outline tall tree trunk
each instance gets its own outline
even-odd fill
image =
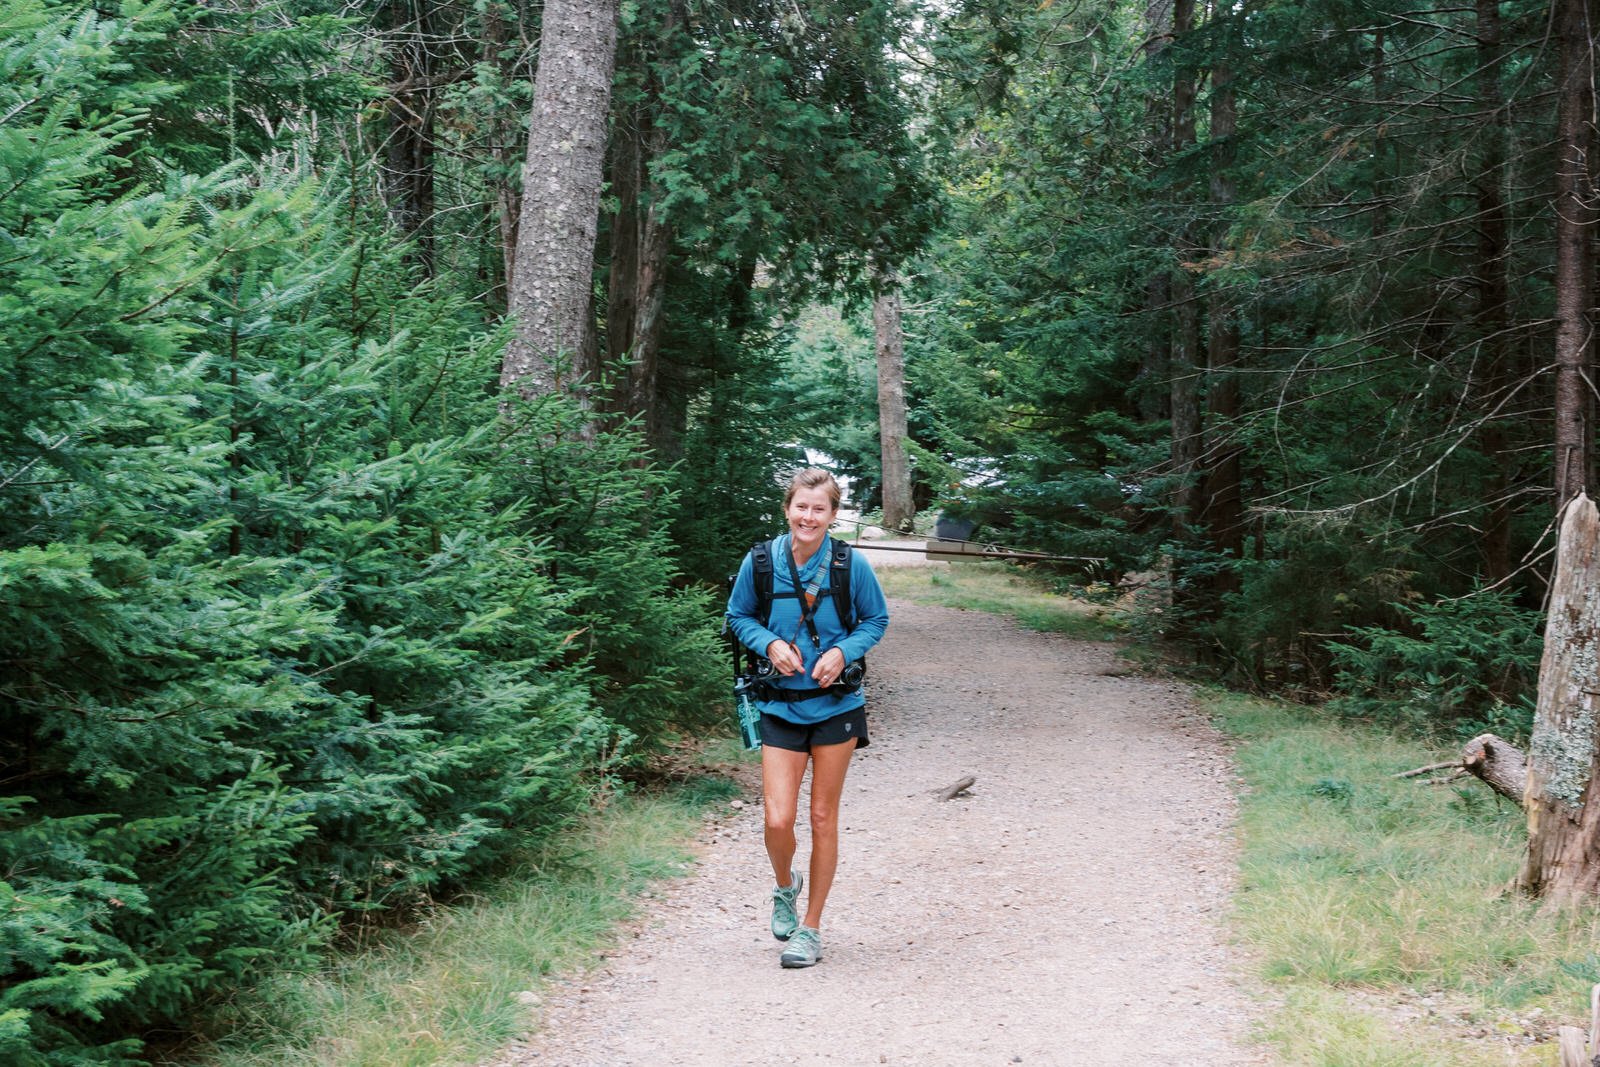
[[[1375,127],[1373,147],[1371,193],[1373,200],[1372,225],[1371,232],[1375,239],[1374,248],[1387,234],[1389,229],[1387,156],[1389,152],[1386,122],[1378,121]],[[1371,70],[1374,100],[1380,109],[1387,109],[1389,105],[1386,98],[1388,75],[1386,52],[1386,29],[1380,25],[1374,31]]]
[[[490,181],[490,206],[492,226],[498,238],[501,273],[494,283],[489,301],[491,312],[503,312],[507,306],[509,285],[514,274],[518,216],[520,211],[520,197],[512,175],[513,149],[507,145],[513,138],[510,131],[497,113],[493,123],[491,154],[495,164],[493,177]],[[496,5],[490,3],[484,12],[485,53],[499,62],[509,37],[508,28]]]
[[[667,273],[673,238],[653,200],[660,191],[650,188],[648,164],[664,150],[664,139],[644,107],[631,109],[616,132],[612,172],[612,193],[619,205],[613,222],[608,288],[606,355],[612,366],[619,368],[613,405],[619,412],[640,419],[649,445],[662,454],[672,451],[674,432],[671,418],[658,410],[663,384],[660,362]]]
[[[615,63],[619,0],[547,0],[545,5],[522,194],[515,266],[508,307],[516,319],[515,335],[507,347],[501,374],[501,386],[515,384],[526,397],[576,387],[578,383],[562,380],[561,369],[570,361],[582,365],[592,334],[593,268],[610,96]]]
[[[676,455],[679,418],[670,410],[678,401],[669,392],[661,361],[667,275],[674,236],[658,205],[665,192],[651,181],[650,167],[667,149],[666,132],[655,120],[656,111],[664,106],[665,88],[654,71],[658,59],[651,45],[665,41],[687,22],[687,10],[682,0],[674,0],[654,40],[641,40],[629,51],[648,73],[640,100],[619,117],[616,148],[613,154],[613,194],[619,203],[613,230],[613,253],[610,266],[607,349],[608,359],[627,368],[618,384],[618,409],[641,420],[648,445],[660,456]]]
[[[619,109],[613,121],[612,131],[609,193],[618,205],[612,219],[607,263],[606,358],[611,368],[620,368],[631,354],[636,313],[638,265],[642,233],[639,217],[643,192],[643,166],[640,124],[646,120],[637,106]],[[627,408],[627,386],[625,375],[614,384],[613,407],[620,412]]]
[[[412,240],[412,255],[430,278],[435,272],[435,184],[434,180],[435,64],[433,59],[431,5],[396,0],[388,6],[390,95],[386,103],[387,125],[381,172],[391,221]]]
[[[1199,361],[1200,333],[1199,310],[1190,269],[1198,251],[1192,247],[1191,223],[1181,219],[1175,239],[1178,267],[1172,274],[1171,289],[1174,323],[1171,357],[1171,405],[1172,468],[1177,484],[1173,498],[1175,517],[1180,526],[1197,522],[1200,510],[1200,495],[1197,477],[1201,445],[1200,380]],[[1173,154],[1178,154],[1193,146],[1196,141],[1194,108],[1197,76],[1192,61],[1184,55],[1175,62],[1172,101]],[[1182,46],[1193,30],[1194,0],[1174,0],[1173,27],[1175,40]],[[1178,212],[1187,210],[1186,197],[1178,196]]]
[[[909,465],[905,444],[908,434],[904,370],[904,338],[902,324],[902,299],[896,274],[891,268],[881,268],[875,277],[874,324],[877,367],[884,528],[901,532],[910,532],[914,515]]]
[[[661,341],[664,318],[666,279],[672,243],[671,232],[662,220],[659,211],[652,205],[644,213],[635,297],[631,360],[628,369],[627,413],[642,418],[647,443],[663,455],[674,450],[674,420],[668,414],[662,393],[665,383],[661,365]]]
[[[1171,408],[1171,389],[1169,384],[1171,371],[1172,322],[1170,307],[1172,299],[1172,280],[1169,270],[1162,268],[1151,272],[1146,280],[1144,297],[1146,326],[1137,393],[1138,413],[1143,422],[1156,422],[1169,417]],[[1152,90],[1146,102],[1145,126],[1149,140],[1144,163],[1153,172],[1169,163],[1172,149],[1172,108],[1157,90]],[[1172,0],[1148,0],[1144,16],[1145,62],[1155,72],[1164,72],[1169,65],[1166,55],[1172,31]],[[1159,73],[1152,73],[1151,84],[1159,87],[1165,80]]]
[[[1478,101],[1485,123],[1478,136],[1481,148],[1477,164],[1478,257],[1475,317],[1479,340],[1483,407],[1487,418],[1480,436],[1481,446],[1491,466],[1484,490],[1487,507],[1481,539],[1484,579],[1494,584],[1510,576],[1512,566],[1510,528],[1512,511],[1509,496],[1511,478],[1507,428],[1509,413],[1489,414],[1505,400],[1515,384],[1507,333],[1509,317],[1509,288],[1507,268],[1509,223],[1504,187],[1506,112],[1500,75],[1502,34],[1498,0],[1476,0]]]
[[[1242,557],[1244,525],[1242,504],[1240,446],[1236,436],[1240,414],[1240,392],[1236,369],[1240,343],[1238,312],[1227,284],[1213,284],[1208,301],[1208,362],[1204,500],[1204,515],[1211,548],[1237,563]],[[1212,67],[1211,130],[1212,147],[1210,186],[1212,207],[1217,216],[1213,233],[1214,259],[1219,260],[1225,255],[1230,212],[1237,196],[1232,170],[1235,152],[1236,104],[1231,63],[1221,59]],[[1211,584],[1215,595],[1236,590],[1239,576],[1233,567],[1217,569]],[[1223,38],[1231,46],[1237,35],[1230,30]],[[1226,16],[1231,29],[1234,16]]]
[[[1555,494],[1558,509],[1589,487],[1593,432],[1589,397],[1593,322],[1590,315],[1593,283],[1592,235],[1596,216],[1590,129],[1595,117],[1593,80],[1595,68],[1589,0],[1556,0],[1557,41],[1561,53],[1556,176],[1555,353]]]
[[[1525,806],[1528,818],[1528,846],[1517,886],[1527,894],[1543,897],[1553,906],[1567,906],[1591,899],[1600,891],[1600,713],[1600,690],[1596,683],[1595,649],[1600,643],[1600,600],[1594,593],[1600,586],[1600,514],[1587,496],[1580,493],[1571,499],[1563,515],[1550,597],[1534,727],[1529,748]]]

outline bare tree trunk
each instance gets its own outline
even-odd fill
[[[617,209],[612,219],[609,250],[606,319],[606,358],[613,367],[621,366],[632,350],[636,311],[638,263],[641,240],[639,214],[643,192],[643,166],[640,124],[646,120],[637,107],[620,109],[614,120],[611,143],[610,196],[616,200]],[[614,407],[620,411],[626,408],[626,379],[615,383]]]
[[[520,211],[520,198],[515,183],[510,180],[512,151],[505,143],[512,140],[511,133],[497,117],[494,123],[495,132],[491,149],[497,175],[492,181],[492,221],[499,240],[501,273],[494,286],[490,303],[493,308],[502,310],[507,307],[509,286],[514,273],[518,218]],[[487,5],[484,15],[485,54],[497,57],[502,54],[509,32],[495,5]]]
[[[507,347],[501,374],[501,386],[515,384],[526,397],[577,386],[561,379],[561,368],[569,361],[583,362],[592,329],[593,267],[609,105],[615,62],[619,0],[546,0],[524,177],[515,266],[509,297],[509,310],[516,320],[515,335]]]
[[[1236,372],[1240,342],[1238,316],[1231,293],[1221,285],[1213,285],[1208,302],[1207,444],[1205,449],[1204,508],[1208,539],[1213,549],[1236,562],[1242,557],[1244,525],[1242,502],[1240,446],[1235,438],[1240,412],[1240,392]],[[1218,259],[1224,254],[1229,212],[1238,195],[1231,171],[1235,156],[1236,105],[1231,64],[1219,59],[1212,71],[1211,128],[1212,151],[1210,188],[1212,206],[1218,217],[1214,225],[1213,245]],[[1237,589],[1238,572],[1231,567],[1218,569],[1210,585],[1216,596]],[[1230,31],[1223,40],[1231,45],[1235,35]]]
[[[654,204],[648,178],[648,164],[665,147],[645,108],[636,108],[626,118],[626,128],[616,130],[612,172],[612,192],[619,204],[613,224],[609,274],[606,347],[608,360],[619,369],[614,405],[619,412],[640,418],[649,446],[659,451],[671,445],[669,420],[657,410],[662,385],[660,359],[666,279],[673,237]]]
[[[674,234],[657,205],[665,192],[650,181],[650,165],[667,149],[666,134],[654,117],[666,94],[656,69],[652,45],[673,35],[688,17],[682,0],[674,0],[663,24],[655,32],[656,41],[640,40],[629,48],[630,62],[648,71],[641,100],[618,118],[612,172],[612,192],[619,204],[613,227],[613,253],[610,265],[607,323],[607,356],[614,364],[627,366],[616,386],[616,407],[625,414],[639,418],[648,444],[658,456],[676,455],[678,431],[660,363],[667,277]]]
[[[1178,483],[1173,500],[1177,523],[1186,524],[1197,522],[1200,509],[1200,493],[1196,478],[1200,455],[1202,426],[1199,402],[1199,350],[1200,342],[1199,311],[1188,263],[1196,258],[1187,224],[1180,222],[1176,243],[1180,265],[1173,274],[1171,288],[1174,322],[1171,370],[1172,469]],[[1173,97],[1173,152],[1182,152],[1196,144],[1195,122],[1196,72],[1187,58],[1174,64]],[[1194,0],[1173,0],[1173,28],[1175,39],[1181,42],[1194,30]]]
[[[1579,493],[1568,503],[1563,516],[1550,595],[1535,720],[1528,756],[1528,774],[1525,795],[1529,834],[1527,852],[1517,886],[1526,893],[1544,898],[1553,906],[1568,906],[1594,897],[1600,885],[1600,774],[1600,680],[1595,653],[1600,637],[1600,513],[1586,495]]]
[[[1596,215],[1590,128],[1594,120],[1594,46],[1588,0],[1555,0],[1561,63],[1557,151],[1555,302],[1556,327],[1555,444],[1554,482],[1558,511],[1570,499],[1589,490],[1593,432],[1589,397],[1593,324],[1590,314],[1593,281],[1592,236]]]
[[[879,270],[875,279],[874,322],[878,376],[883,508],[883,526],[891,531],[910,532],[914,515],[909,466],[905,445],[908,434],[904,371],[904,338],[902,324],[902,300],[895,271],[884,268]]]
[[[1169,271],[1163,268],[1152,271],[1145,283],[1145,344],[1139,373],[1138,410],[1142,421],[1156,422],[1170,417],[1171,389],[1169,385],[1171,370],[1172,322],[1170,306],[1172,299],[1172,280]],[[1172,149],[1172,107],[1157,91],[1153,89],[1146,103],[1145,125],[1149,140],[1144,163],[1152,172],[1168,164]],[[1144,18],[1145,61],[1153,70],[1162,71],[1170,65],[1165,56],[1172,32],[1172,0],[1147,0]],[[1152,84],[1159,86],[1163,79],[1158,74],[1151,77]]]
[[[1506,112],[1500,76],[1502,34],[1498,0],[1476,0],[1479,108],[1487,118],[1478,136],[1482,147],[1477,163],[1478,261],[1475,314],[1484,387],[1481,401],[1487,413],[1504,400],[1514,384],[1507,333],[1509,313],[1509,287],[1507,269],[1509,223],[1504,187]],[[1507,429],[1509,414],[1488,417],[1480,438],[1491,472],[1484,487],[1487,509],[1481,540],[1485,579],[1493,585],[1510,576],[1512,566],[1511,541],[1510,462]]]
[[[648,445],[664,454],[672,449],[672,422],[662,402],[661,340],[665,305],[666,279],[673,237],[655,207],[651,206],[645,213],[642,226],[642,239],[636,281],[635,316],[632,331],[632,350],[628,373],[627,413],[641,417]]]
[[[430,278],[435,272],[434,87],[435,72],[430,39],[432,32],[429,5],[396,0],[388,6],[390,95],[386,103],[388,123],[383,151],[382,177],[389,214],[395,225],[413,241],[411,254]]]

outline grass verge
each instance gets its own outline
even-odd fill
[[[1237,744],[1237,760],[1245,784],[1240,803],[1241,878],[1236,910],[1237,930],[1259,963],[1261,975],[1282,994],[1282,1006],[1264,1029],[1286,1064],[1325,1067],[1464,1067],[1555,1063],[1551,1042],[1558,1022],[1583,1022],[1590,984],[1600,980],[1596,916],[1548,915],[1508,890],[1520,863],[1525,837],[1523,814],[1473,780],[1451,789],[1392,779],[1393,773],[1445,758],[1436,750],[1308,709],[1213,691],[1201,699]]]
[[[373,944],[333,959],[319,972],[281,974],[230,1007],[232,1034],[190,1062],[245,1067],[296,1065],[399,1067],[476,1063],[530,1028],[542,976],[580,966],[610,939],[653,883],[685,873],[691,858],[684,845],[697,831],[706,805],[735,795],[737,787],[729,780],[707,777],[667,793],[625,795],[470,900],[438,909],[416,927],[377,935]]]

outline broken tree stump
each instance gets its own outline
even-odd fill
[[[1554,573],[1550,586],[1535,716],[1530,740],[1525,805],[1528,827],[1527,849],[1517,885],[1527,895],[1542,898],[1545,909],[1554,910],[1592,904],[1600,894],[1600,804],[1593,789],[1600,766],[1600,671],[1596,655],[1600,624],[1600,512],[1588,497],[1580,493],[1563,509]]]

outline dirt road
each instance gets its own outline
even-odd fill
[[[707,828],[691,875],[664,888],[616,951],[592,972],[556,986],[539,1006],[540,1032],[504,1052],[494,1067],[821,1064],[959,1065],[1020,1064],[1114,1067],[1161,1063],[1224,1067],[1271,1062],[1245,1043],[1252,1004],[1236,989],[1221,924],[1232,878],[1232,775],[1223,746],[1175,682],[1123,674],[1113,647],[1024,631],[997,617],[893,601],[890,635],[872,657],[869,704],[873,744],[856,756],[843,798],[840,870],[823,924],[824,962],[809,970],[783,971],[767,927],[771,875],[762,852],[759,795],[753,788]],[[970,774],[977,778],[969,793],[944,803],[930,792]]]

